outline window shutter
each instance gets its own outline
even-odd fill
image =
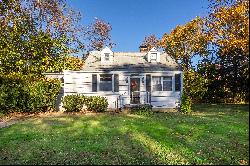
[[[181,89],[181,75],[179,74],[175,74],[175,91],[180,91]]]
[[[149,74],[150,75],[146,75],[146,91],[151,92],[151,75]]]
[[[92,92],[97,92],[97,75],[96,74],[92,74]]]
[[[119,75],[118,74],[114,74],[114,92],[119,92]]]

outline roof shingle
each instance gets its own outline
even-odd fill
[[[86,59],[85,64],[83,70],[87,71],[106,70],[128,71],[135,71],[139,72],[146,71],[169,71],[180,70],[179,66],[170,56],[165,53],[161,53],[160,56],[160,62],[157,62],[151,63],[147,61],[146,56],[147,53],[135,52],[114,52],[114,56],[113,61],[112,63],[101,63],[101,52],[99,51],[92,51],[88,56]]]

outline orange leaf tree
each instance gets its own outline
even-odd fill
[[[207,35],[203,30],[204,24],[204,19],[198,17],[184,25],[179,25],[173,30],[169,34],[165,33],[161,40],[161,46],[164,48],[165,52],[177,60],[181,60],[181,65],[184,72],[184,93],[189,96],[193,100],[197,100],[206,90],[205,83],[206,85],[206,80],[201,77],[198,73],[196,73],[192,65],[192,58],[196,55],[202,56],[206,56],[208,52],[207,47],[209,39]]]
[[[89,51],[96,50],[100,51],[104,46],[109,46],[111,49],[115,44],[111,41],[111,37],[110,33],[112,29],[112,25],[100,19],[97,18],[96,17],[94,21],[90,26],[89,25],[84,33],[84,34],[86,46],[86,50]]]
[[[211,59],[205,59],[206,63],[206,67],[201,68],[205,75],[210,81],[209,94],[207,94],[207,99],[218,94],[226,100],[220,100],[223,102],[241,102],[248,99],[249,95],[249,90],[248,86],[249,80],[249,0],[223,1],[217,1],[211,0],[211,11],[206,20],[205,24],[207,33],[210,37],[210,43],[213,48],[215,56]]]
[[[147,50],[149,51],[150,49],[154,47],[158,49],[158,48],[162,47],[160,45],[160,41],[153,33],[152,35],[146,36],[141,44],[141,46],[147,46]]]

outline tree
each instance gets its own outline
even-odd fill
[[[200,99],[207,89],[205,85],[206,85],[207,80],[201,77],[201,74],[197,73],[192,65],[192,58],[196,55],[203,56],[207,56],[208,52],[207,46],[208,44],[208,37],[203,30],[204,20],[198,17],[193,20],[182,26],[178,26],[168,34],[164,34],[161,40],[161,45],[164,49],[166,53],[171,56],[176,60],[181,60],[181,65],[184,72],[184,91],[185,95],[188,95],[191,99],[196,101]]]
[[[80,18],[80,14],[69,8],[64,0],[46,0],[42,1],[38,0],[5,0],[0,2],[0,62],[1,62],[0,71],[6,73],[18,72],[23,74],[27,74],[31,73],[39,75],[49,69],[58,68],[59,62],[65,56],[78,51],[83,48],[83,43],[81,42],[79,33],[81,33],[83,29],[78,23]]]
[[[216,74],[212,75],[214,77],[209,76],[211,81],[209,92],[216,92],[217,87],[224,90],[223,94],[224,102],[240,102],[243,100],[249,100],[249,90],[248,86],[249,80],[249,1],[245,0],[227,1],[228,0],[215,2],[212,0],[211,3],[211,11],[207,18],[205,23],[207,32],[211,38],[210,37],[210,42],[213,49],[216,55],[216,61],[212,61],[207,59],[211,65],[207,69],[205,72],[211,72],[212,68]],[[204,71],[204,67],[202,70]],[[212,94],[208,94],[208,96]],[[216,66],[218,67],[211,67]]]
[[[220,71],[221,67],[219,63],[219,60],[215,57],[206,57],[198,64],[198,68],[197,72],[201,75],[201,77],[207,80],[207,85],[206,85],[208,90],[206,92],[202,97],[202,101],[204,102],[213,103],[223,103],[225,98],[227,98],[226,92],[223,86],[223,82],[222,77],[223,73]]]
[[[87,43],[86,46],[87,44],[86,50],[89,51],[96,50],[100,51],[104,46],[109,46],[111,49],[115,44],[111,41],[111,37],[110,32],[112,30],[112,26],[108,23],[104,22],[104,21],[97,18],[95,18],[95,21],[88,27],[87,28],[84,35]]]
[[[177,60],[181,60],[181,63],[184,71],[186,71],[192,67],[192,58],[196,55],[202,56],[206,56],[208,52],[207,46],[208,44],[208,37],[207,35],[203,33],[203,29],[204,21],[202,18],[198,17],[182,26],[178,25],[177,27],[168,34],[167,33],[162,37],[161,44],[165,51],[167,53],[175,59]]]
[[[65,57],[64,58],[64,69],[67,70],[81,70],[83,67],[84,63],[80,58],[73,56],[67,56]]]
[[[1,10],[1,15],[6,17],[1,17],[1,21],[6,25],[14,20],[19,20],[19,22],[25,21],[29,26],[29,31],[33,32],[36,31],[41,31],[50,34],[53,38],[57,39],[62,37],[69,40],[64,44],[67,43],[69,48],[71,48],[71,51],[77,48],[80,49],[84,46],[82,44],[80,41],[81,34],[84,29],[82,25],[79,22],[81,18],[81,14],[75,10],[72,9],[67,5],[65,0],[42,0],[44,1],[38,0],[14,0],[6,1],[7,0],[0,2]]]
[[[141,44],[141,46],[147,46],[148,51],[152,48],[154,47],[158,49],[159,47],[160,49],[160,40],[158,39],[157,38],[155,35],[148,35],[150,36],[146,36]]]

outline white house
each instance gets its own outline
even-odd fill
[[[90,52],[85,61],[84,68],[80,71],[74,71],[66,70],[63,72],[64,76],[64,96],[71,94],[80,94],[88,96],[103,96],[107,98],[109,103],[109,108],[121,108],[127,105],[148,104],[152,105],[153,107],[170,108],[175,108],[179,106],[183,83],[182,79],[183,77],[183,73],[180,69],[179,65],[169,56],[165,53],[162,53],[153,48],[149,51],[143,51],[143,47],[141,47],[140,52],[114,52],[107,47],[100,51],[94,51]]]

